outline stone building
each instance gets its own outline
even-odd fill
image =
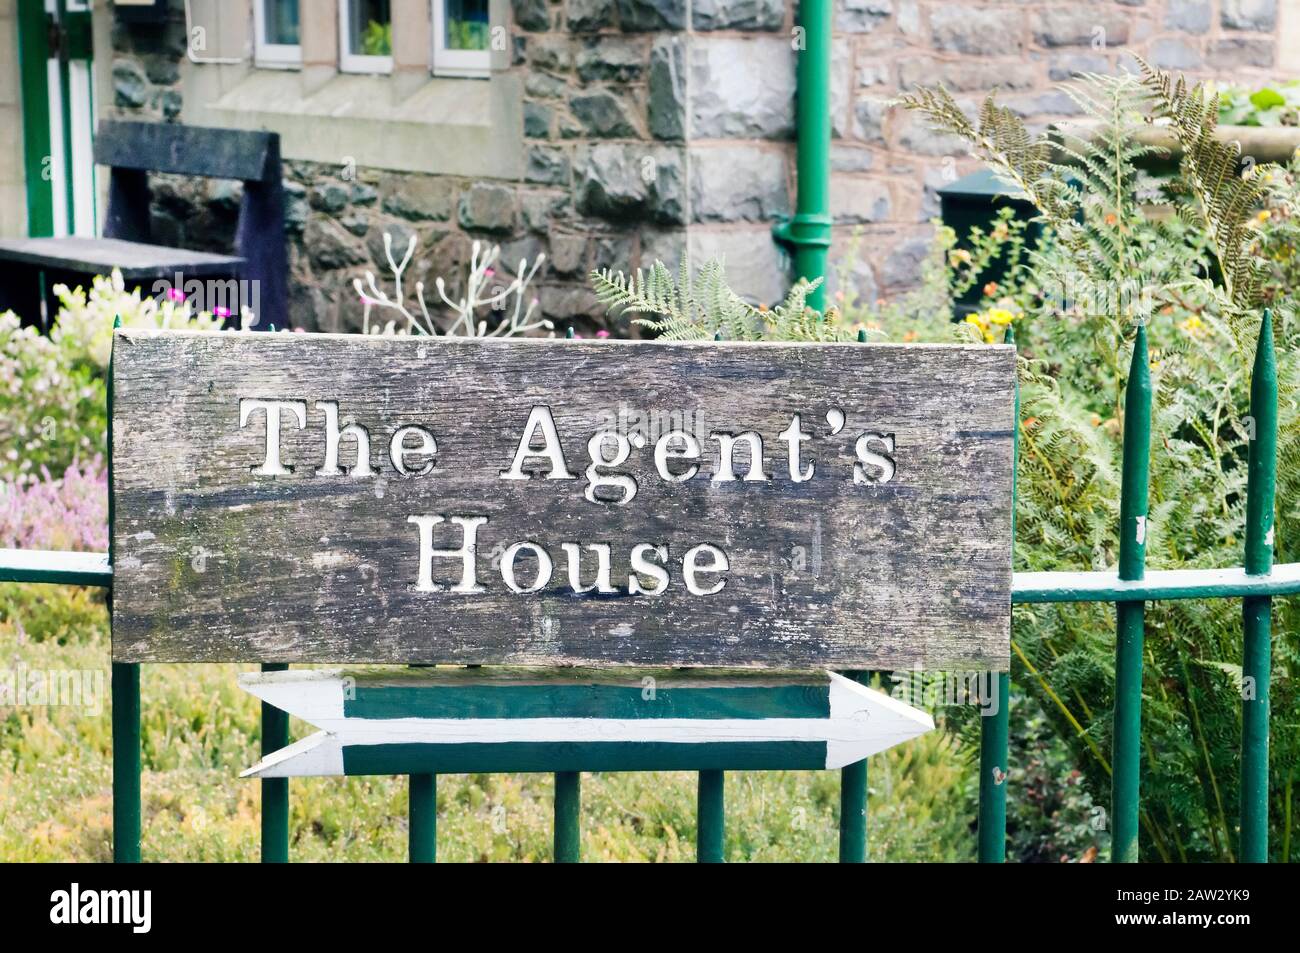
[[[586,286],[591,267],[625,269],[663,258],[724,256],[734,285],[757,300],[777,300],[788,282],[788,261],[772,237],[771,224],[793,211],[795,63],[799,39],[793,0],[147,0],[130,4],[94,0],[84,90],[74,84],[70,113],[84,120],[61,167],[82,176],[71,206],[57,206],[55,230],[93,231],[97,190],[84,143],[94,116],[278,131],[286,160],[292,320],[299,327],[326,330],[355,329],[362,313],[350,280],[369,269],[383,273],[385,231],[402,247],[411,233],[420,239],[411,279],[462,273],[473,238],[501,244],[505,262],[547,254],[537,293],[547,316],[585,329],[607,321]],[[936,188],[977,165],[957,145],[889,104],[914,84],[942,82],[972,105],[991,90],[1036,125],[1073,113],[1073,103],[1054,86],[1076,72],[1121,70],[1136,52],[1163,68],[1253,84],[1300,74],[1300,0],[837,0],[832,81],[834,262],[860,229],[852,274],[865,298],[890,295],[913,281],[937,207]],[[226,249],[234,236],[237,184],[154,181],[155,240],[205,249]],[[26,141],[7,140],[0,168],[0,234],[26,235],[41,200],[41,143],[28,131]],[[0,120],[15,130],[34,108],[16,59],[0,66]],[[20,13],[27,0],[0,0],[0,41],[27,50]]]

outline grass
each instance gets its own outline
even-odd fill
[[[107,861],[111,859],[111,713],[107,690],[110,653],[103,596],[78,588],[0,585],[0,670],[101,672],[105,691],[101,708],[40,705],[0,707],[0,859],[8,861]],[[148,665],[142,669],[143,857],[145,861],[256,861],[259,854],[259,783],[238,779],[239,771],[258,760],[259,703],[237,687],[235,674],[251,665]],[[975,780],[971,756],[954,737],[936,732],[870,760],[870,858],[878,861],[973,860]],[[839,772],[735,772],[727,775],[727,857],[733,861],[833,861],[837,855]],[[695,775],[690,773],[585,774],[583,781],[583,858],[592,861],[694,861]],[[551,777],[547,775],[463,775],[438,778],[438,857],[446,861],[548,861],[551,856]],[[401,777],[295,779],[291,786],[291,859],[298,861],[405,861],[407,780]],[[314,730],[295,720],[290,728],[295,739]]]

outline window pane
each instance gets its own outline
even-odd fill
[[[392,32],[389,0],[351,0],[348,4],[348,49],[352,55],[390,56]]]
[[[299,0],[263,0],[265,43],[277,45],[299,45]]]
[[[446,47],[451,50],[489,50],[488,0],[443,0],[446,5]]]

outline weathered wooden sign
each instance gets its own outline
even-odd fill
[[[811,668],[1006,668],[1009,630],[1013,350],[998,346],[756,345],[119,331],[113,356],[114,656],[119,661],[239,661],[675,665]]]
[[[534,670],[498,670],[494,668],[425,669],[413,672],[299,671],[242,674],[239,684],[254,695],[322,730],[272,754],[242,773],[245,778],[433,773],[558,771],[831,769],[843,767],[933,729],[932,717],[894,698],[833,673],[810,675],[623,670],[617,673],[565,670],[563,678]]]

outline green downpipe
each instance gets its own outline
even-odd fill
[[[287,863],[289,836],[289,778],[266,778],[261,781],[261,859],[263,863]],[[262,736],[261,741],[261,756],[265,757],[289,745],[289,717],[287,713],[263,701],[261,707]],[[260,667],[263,672],[287,671],[289,666],[282,663],[265,663]]]
[[[410,863],[434,863],[436,859],[436,774],[415,774],[409,776],[409,801],[408,808],[409,830],[408,849]]]
[[[981,729],[978,824],[978,860],[982,863],[1003,863],[1005,859],[1006,821],[1006,788],[1008,772],[1009,704],[1009,673],[1002,672],[994,675],[997,709],[993,714],[982,716]],[[1013,561],[1016,523],[1016,478],[1019,454],[1020,392],[1017,368],[1014,386],[1014,406],[1012,426],[1012,476],[1011,533]],[[1008,325],[1004,338],[1006,344],[1015,345],[1014,328]]]
[[[580,823],[581,773],[573,771],[555,773],[554,832],[554,862],[559,863],[577,863],[580,859]]]
[[[830,183],[831,108],[830,89],[833,0],[804,0],[800,5],[799,26],[803,34],[796,34],[797,80],[797,199],[795,216],[774,226],[774,238],[791,248],[796,276],[812,280],[825,275],[829,247],[831,242]],[[825,310],[824,288],[819,288],[806,299],[809,306],[818,310]]]
[[[1112,828],[1111,862],[1137,862],[1138,848],[1142,686],[1144,638],[1144,603],[1140,601],[1117,602],[1117,635],[1113,729]],[[1152,393],[1145,325],[1138,325],[1125,399],[1122,472],[1119,579],[1128,581],[1142,579],[1144,571],[1148,507]]]
[[[1240,838],[1241,862],[1263,863],[1268,861],[1269,742],[1271,659],[1271,597],[1246,597],[1243,601],[1243,689],[1253,685],[1253,692],[1243,691],[1242,712]],[[1253,367],[1250,406],[1255,432],[1249,447],[1247,513],[1244,569],[1250,575],[1269,574],[1273,565],[1278,416],[1277,411],[1278,388],[1271,311],[1265,309]]]
[[[725,859],[724,843],[725,833],[724,803],[725,775],[722,770],[699,771],[697,793],[697,862],[702,863],[723,863]]]

